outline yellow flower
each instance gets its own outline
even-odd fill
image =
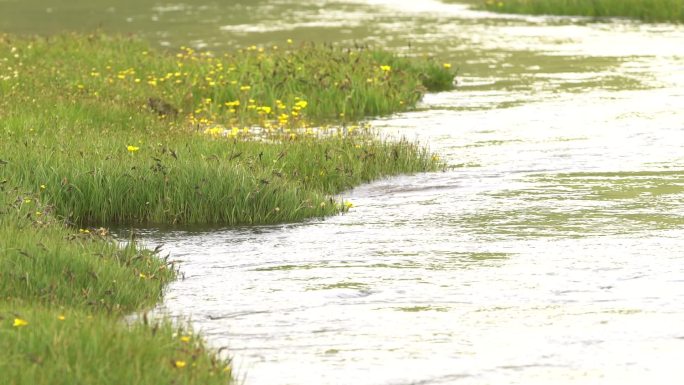
[[[47,186],[43,184],[41,184],[40,187],[40,189],[46,189]]]
[[[191,337],[189,336],[181,336],[180,339],[181,342],[187,343],[191,341]]]
[[[247,91],[251,89],[251,86],[247,85],[244,85],[240,87],[240,90],[243,91]]]
[[[347,209],[349,209],[355,206],[352,204],[354,203],[347,201],[344,202],[344,207]]]
[[[293,42],[293,40],[289,38],[288,37],[287,42],[288,44],[292,44]]]
[[[135,152],[139,150],[140,148],[136,146],[130,145],[128,145],[127,148],[128,151],[132,153],[133,152]]]
[[[23,327],[28,325],[28,321],[25,320],[20,318],[15,318],[14,321],[13,326],[16,327]]]
[[[143,279],[145,279],[148,277],[143,273],[139,273],[139,277]]]
[[[185,361],[180,360],[176,360],[174,363],[175,367],[178,368],[182,368],[186,366],[187,365]]]
[[[391,66],[387,65],[381,65],[380,68],[382,71],[387,72],[391,71]]]
[[[272,110],[271,107],[267,106],[259,106],[261,107],[257,107],[257,111],[262,114],[270,114]]]
[[[449,63],[444,63],[443,66],[445,69],[449,69],[453,66]]]
[[[58,320],[63,321],[66,319],[64,315],[59,315],[57,318]]]

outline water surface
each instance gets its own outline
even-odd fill
[[[214,347],[228,346],[247,384],[270,385],[301,384],[679,384],[684,376],[681,360],[684,348],[684,124],[684,27],[613,20],[595,23],[585,19],[507,16],[468,10],[466,6],[429,1],[194,1],[167,3],[145,0],[111,3],[102,1],[0,1],[2,30],[49,33],[66,27],[138,33],[159,45],[186,45],[217,50],[253,44],[285,44],[286,38],[381,45],[412,56],[430,52],[459,67],[458,90],[428,95],[416,111],[371,121],[384,134],[420,139],[455,167],[446,172],[397,177],[362,186],[343,195],[356,205],[349,214],[297,224],[223,229],[142,231],[149,245],[161,244],[180,264],[185,279],[171,285],[161,308],[174,315],[189,316]]]

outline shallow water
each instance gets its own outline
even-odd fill
[[[214,347],[227,346],[247,384],[272,385],[307,384],[680,384],[684,371],[684,221],[684,27],[618,21],[590,22],[584,19],[507,16],[471,11],[462,5],[428,1],[252,1],[175,3],[162,6],[153,1],[141,0],[108,11],[103,29],[140,32],[151,40],[170,45],[187,44],[215,49],[252,44],[284,44],[286,38],[381,44],[407,53],[438,52],[442,60],[460,66],[458,90],[426,96],[419,110],[372,121],[382,133],[420,139],[456,168],[446,172],[397,177],[362,186],[343,195],[356,205],[347,215],[289,225],[207,230],[143,230],[143,238],[151,245],[160,244],[179,262],[185,278],[169,287],[162,309],[176,315],[189,316]],[[70,22],[39,15],[31,2],[0,0],[3,13],[11,5],[13,18],[1,17],[3,29],[21,31],[21,14],[52,22],[40,23],[39,32],[52,32]],[[64,1],[51,7],[50,13],[69,14],[77,21],[111,6],[102,2]]]

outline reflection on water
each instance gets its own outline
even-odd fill
[[[428,95],[417,110],[372,122],[384,134],[420,139],[456,167],[448,172],[399,177],[362,186],[344,195],[356,205],[348,215],[290,225],[210,230],[147,230],[143,236],[152,246],[159,243],[179,261],[186,279],[172,284],[162,307],[174,315],[190,316],[214,346],[228,346],[248,384],[678,384],[684,376],[679,360],[684,350],[684,139],[684,78],[684,27],[613,21],[595,24],[565,18],[513,17],[468,11],[465,6],[428,1],[191,1],[168,3],[153,1],[0,1],[0,21],[4,30],[50,32],[67,26],[141,33],[146,38],[172,46],[186,44],[222,49],[246,44],[284,44],[287,38],[384,45],[408,54],[434,53],[460,67],[458,91]]]

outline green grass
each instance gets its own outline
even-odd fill
[[[140,384],[227,384],[232,382],[230,361],[216,358],[214,353],[207,349],[199,336],[191,335],[167,322],[148,324],[136,321],[127,326],[120,319],[92,315],[81,310],[48,308],[40,306],[17,307],[0,304],[0,371],[3,385]],[[26,326],[13,326],[16,322],[26,321]]]
[[[4,301],[17,304],[41,303],[46,306],[55,305],[114,314],[128,313],[143,307],[153,306],[158,300],[162,289],[174,276],[173,269],[160,258],[149,251],[139,249],[133,243],[121,248],[106,234],[106,229],[81,229],[76,231],[65,226],[50,213],[50,209],[41,203],[40,198],[28,195],[4,194],[3,198],[18,196],[10,202],[4,202],[0,216],[0,290]]]
[[[481,1],[483,7],[491,11],[510,13],[535,14],[570,15],[596,17],[623,17],[637,19],[649,22],[672,22],[679,23],[684,22],[684,0],[505,0],[501,1],[491,0]]]
[[[124,316],[145,311],[158,301],[166,284],[175,277],[175,268],[154,252],[138,248],[133,241],[123,247],[106,233],[109,224],[258,224],[287,222],[344,212],[352,206],[334,196],[358,184],[389,175],[436,170],[442,166],[438,158],[413,142],[381,140],[359,118],[411,109],[426,90],[449,89],[454,75],[449,66],[430,59],[410,59],[367,48],[347,49],[306,44],[264,49],[257,47],[220,55],[183,49],[172,52],[154,51],[136,39],[95,35],[63,35],[47,38],[21,38],[0,35],[0,256],[0,374],[8,384],[224,384],[233,382],[228,360],[220,359],[202,344],[201,337],[163,321],[152,325],[124,322]]]
[[[227,225],[284,222],[344,211],[344,206],[330,201],[331,194],[385,175],[433,170],[439,166],[429,153],[408,141],[384,142],[354,123],[332,128],[326,122],[342,114],[345,119],[412,108],[425,89],[424,82],[434,89],[451,87],[452,72],[441,64],[428,60],[409,60],[371,49],[347,50],[330,47],[306,45],[296,49],[259,52],[258,48],[218,58],[186,49],[176,54],[153,53],[139,41],[98,36],[84,37],[60,37],[0,44],[0,58],[8,58],[0,74],[4,97],[0,102],[0,131],[5,139],[0,144],[0,153],[6,163],[0,170],[0,176],[11,185],[35,192],[61,216],[74,223],[100,226],[113,223],[219,223]]]
[[[154,305],[159,299],[162,288],[175,276],[173,267],[152,252],[136,248],[133,243],[121,248],[101,229],[72,229],[56,218],[37,196],[5,189],[0,196],[0,369],[3,384],[13,385],[94,384],[153,384],[168,383],[191,384],[227,384],[233,382],[229,360],[219,358],[203,344],[201,337],[183,328],[174,327],[167,321],[157,321],[151,325],[141,322],[124,323],[122,316]]]

